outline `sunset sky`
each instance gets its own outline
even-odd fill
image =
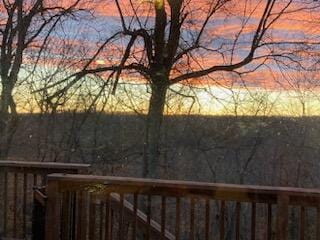
[[[200,64],[202,69],[210,66],[229,63],[231,56],[231,49],[235,41],[236,36],[239,34],[233,54],[232,61],[235,62],[246,56],[252,36],[256,28],[263,11],[266,1],[257,0],[243,1],[233,1],[211,19],[204,36],[204,40],[205,44],[213,49],[223,48],[224,59],[220,57],[221,53],[210,53],[206,52],[197,54],[197,62],[192,62],[191,66],[197,70]],[[317,7],[319,4],[313,1],[302,0],[295,0],[280,19],[274,23],[266,35],[264,42],[268,43],[273,42],[288,42],[297,41],[320,42],[319,28],[320,18]],[[121,29],[121,25],[119,15],[114,1],[109,0],[108,3],[97,1],[94,7],[95,11],[99,14],[99,18],[94,22],[89,23],[100,36],[109,36]],[[268,60],[265,66],[263,66],[249,76],[243,75],[248,85],[271,88],[279,88],[279,79],[283,77],[284,70],[289,74],[292,72],[285,68],[279,69],[278,63]],[[201,25],[210,1],[204,0],[194,0],[185,6],[192,9],[192,15],[189,20],[193,23],[183,25],[183,29],[182,36],[185,41],[189,41],[193,33],[198,32]],[[143,1],[133,1],[137,7],[139,17],[144,20],[146,15],[153,15],[153,12],[149,13],[150,1]],[[132,20],[133,12],[127,0],[120,1],[123,13],[128,21],[132,21],[132,26],[136,23]],[[272,14],[278,14],[289,1],[285,0],[279,0]],[[268,48],[262,48],[255,54],[258,56],[275,51],[272,46]],[[245,67],[243,71],[248,71],[256,67],[261,62],[257,61]],[[300,58],[295,60],[305,61],[303,66],[309,66],[315,62],[307,62],[301,55],[305,53],[298,53]],[[281,53],[286,53],[289,45],[284,44],[276,50]],[[92,41],[98,35],[93,33],[86,27],[86,36],[90,36]],[[220,77],[220,72],[215,78],[230,81],[227,76]],[[152,26],[152,16],[150,21],[146,24],[147,28]],[[104,60],[102,56],[96,63],[103,64]],[[291,47],[297,51],[299,47],[292,45]],[[280,85],[288,85],[286,81],[282,81]],[[73,30],[77,31],[76,26]],[[312,54],[311,50],[308,54]],[[294,63],[290,63],[293,67]]]
[[[187,83],[199,88],[195,91],[199,99],[198,106],[193,112],[199,111],[204,114],[223,114],[229,112],[236,95],[243,102],[254,102],[254,95],[271,95],[267,98],[272,102],[278,101],[277,108],[270,109],[269,113],[290,115],[290,113],[284,113],[283,109],[293,108],[299,109],[299,96],[304,92],[309,92],[304,96],[311,106],[317,105],[318,81],[317,67],[318,57],[316,43],[320,41],[320,25],[319,3],[309,0],[294,0],[290,7],[285,9],[285,14],[271,26],[264,38],[263,43],[270,44],[256,52],[257,57],[276,52],[289,57],[275,60],[268,59],[260,66],[263,60],[259,59],[241,69],[241,72],[251,71],[257,68],[253,73],[240,75],[220,72],[198,79],[191,79]],[[211,18],[204,34],[203,44],[215,51],[200,51],[195,53],[196,60],[189,62],[189,67],[184,67],[186,59],[182,59],[178,67],[182,73],[188,73],[190,66],[194,71],[216,65],[230,64],[241,60],[248,54],[251,40],[263,11],[266,0],[243,0],[229,2]],[[72,45],[76,50],[62,53],[56,53],[54,48],[49,52],[43,61],[43,65],[55,68],[55,61],[70,54],[67,68],[79,66],[70,63],[80,61],[93,54],[96,50],[108,37],[121,30],[121,22],[115,1],[111,0],[104,1],[98,0],[83,3],[82,7],[92,10],[93,16],[83,11],[76,20],[67,20],[62,27],[51,36],[51,41],[55,43],[58,51],[59,43]],[[210,0],[190,0],[185,9],[189,14],[185,23],[182,28],[182,45],[188,43],[199,30],[207,13]],[[132,28],[138,27],[138,21],[144,21],[145,29],[152,28],[154,15],[151,1],[137,0],[132,1],[136,12],[133,11],[129,0],[120,0],[120,4],[126,21]],[[105,48],[90,66],[95,68],[119,63],[128,39],[119,37]],[[285,7],[289,0],[279,0],[273,11],[274,16],[270,21]],[[302,68],[298,69],[297,61],[305,67],[313,66],[314,72],[298,76]],[[127,81],[140,81],[137,76],[126,73],[121,76],[123,84]],[[143,47],[142,41],[138,41],[135,45],[133,51],[137,56],[141,56]],[[290,44],[299,41],[305,41],[312,43],[307,51],[299,45]],[[251,105],[243,103],[241,114],[252,114],[247,108]],[[313,107],[308,110],[308,115],[319,114],[319,110]],[[182,82],[175,88],[181,88],[187,82]],[[295,57],[288,53],[289,49],[295,52]],[[285,44],[270,45],[271,43],[287,42]],[[121,98],[121,88],[119,94],[113,98]],[[139,16],[139,20],[133,17],[135,13]],[[145,87],[140,88],[146,95]],[[177,74],[173,70],[172,79]],[[190,104],[186,98],[186,106]],[[127,61],[134,61],[133,57]]]

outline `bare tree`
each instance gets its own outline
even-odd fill
[[[103,66],[96,68],[91,67],[90,62],[79,72],[70,77],[76,78],[69,83],[69,87],[86,74],[109,72],[114,80],[114,93],[121,77],[137,73],[144,77],[149,85],[151,90],[146,122],[144,165],[144,177],[159,177],[160,135],[167,93],[172,85],[179,84],[193,84],[207,81],[208,77],[214,80],[216,75],[225,72],[233,72],[237,74],[247,74],[275,61],[278,65],[295,66],[302,64],[300,52],[307,49],[301,45],[310,47],[309,42],[304,39],[291,41],[282,36],[273,37],[277,24],[287,16],[293,16],[299,12],[316,10],[320,5],[311,0],[306,1],[286,0],[240,1],[241,3],[229,0],[181,0],[125,1],[113,0],[114,5],[118,12],[121,23],[121,30],[110,37],[100,48],[105,48],[111,42],[119,45],[120,50],[115,52],[114,59]],[[64,87],[59,94],[69,88]],[[231,31],[225,25],[232,26]]]
[[[46,43],[56,26],[62,22],[67,16],[73,16],[81,0],[75,0],[62,3],[58,3],[50,0],[34,0],[30,1],[16,0],[3,0],[0,5],[1,16],[0,31],[0,82],[1,86],[0,105],[0,157],[6,157],[18,122],[17,109],[15,101],[13,96],[15,88],[18,83],[24,63],[28,62],[28,50],[37,51],[39,57],[46,46]],[[35,66],[38,62],[37,58],[33,63]]]
[[[292,110],[298,110],[298,114],[302,117],[306,116],[310,113],[313,106],[311,105],[317,105],[318,100],[317,91],[319,84],[317,76],[317,70],[312,71],[295,71],[290,73],[286,73],[283,77],[285,80],[283,88],[284,87],[288,93],[289,97],[297,100],[299,106],[298,109],[294,109]]]

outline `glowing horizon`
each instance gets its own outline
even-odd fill
[[[274,89],[266,89],[254,87],[241,87],[213,86],[199,87],[191,90],[190,88],[182,85],[177,85],[173,90],[168,92],[167,96],[168,100],[164,112],[165,115],[183,115],[188,114],[192,115],[231,116],[284,116],[289,117],[312,116],[320,116],[320,89],[307,90],[299,92],[294,90]],[[123,113],[134,114],[138,113],[143,114],[147,114],[149,94],[145,90],[147,85],[141,83],[129,83],[126,81],[120,81],[117,92],[115,96],[110,95],[107,105],[104,111],[106,113]],[[30,97],[25,99],[19,99],[17,107],[20,113],[40,113],[41,111],[34,100],[30,101]],[[68,104],[66,104],[61,112],[71,110],[75,110],[79,112],[85,111],[84,106],[76,108],[71,99]],[[176,92],[180,92],[184,97],[177,95]],[[97,108],[101,107],[101,103],[97,103]],[[190,98],[184,96],[190,94]]]

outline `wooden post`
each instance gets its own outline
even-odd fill
[[[317,213],[316,228],[316,240],[320,240],[320,202],[318,199],[317,208]]]
[[[60,220],[63,227],[63,229],[61,229],[61,239],[64,240],[70,240],[72,235],[73,227],[73,222],[72,218],[73,212],[72,193],[67,191],[62,194],[62,205],[61,218]]]
[[[33,203],[32,224],[32,240],[43,240],[45,236],[45,232],[46,204],[46,196],[39,190],[41,189],[34,189]],[[23,238],[26,239],[28,238]]]
[[[288,214],[289,200],[289,196],[284,194],[280,194],[279,196],[278,194],[277,207],[277,240],[287,240],[288,238]]]
[[[47,198],[48,196],[46,211],[46,219],[45,236],[45,240],[60,240],[61,230],[61,205],[59,189],[59,185],[57,181],[51,180],[49,178],[47,189]]]

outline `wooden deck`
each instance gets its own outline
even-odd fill
[[[15,239],[76,240],[96,239],[100,240],[151,239],[163,239],[167,240],[186,239],[222,240],[227,239],[275,239],[279,240],[296,239],[320,239],[320,190],[295,188],[239,185],[176,181],[85,175],[81,174],[88,170],[89,165],[61,165],[37,163],[1,162],[0,169],[4,177],[2,185],[3,196],[0,208],[0,215],[4,216],[0,226],[2,236]],[[33,213],[27,212],[27,206],[33,207]]]

